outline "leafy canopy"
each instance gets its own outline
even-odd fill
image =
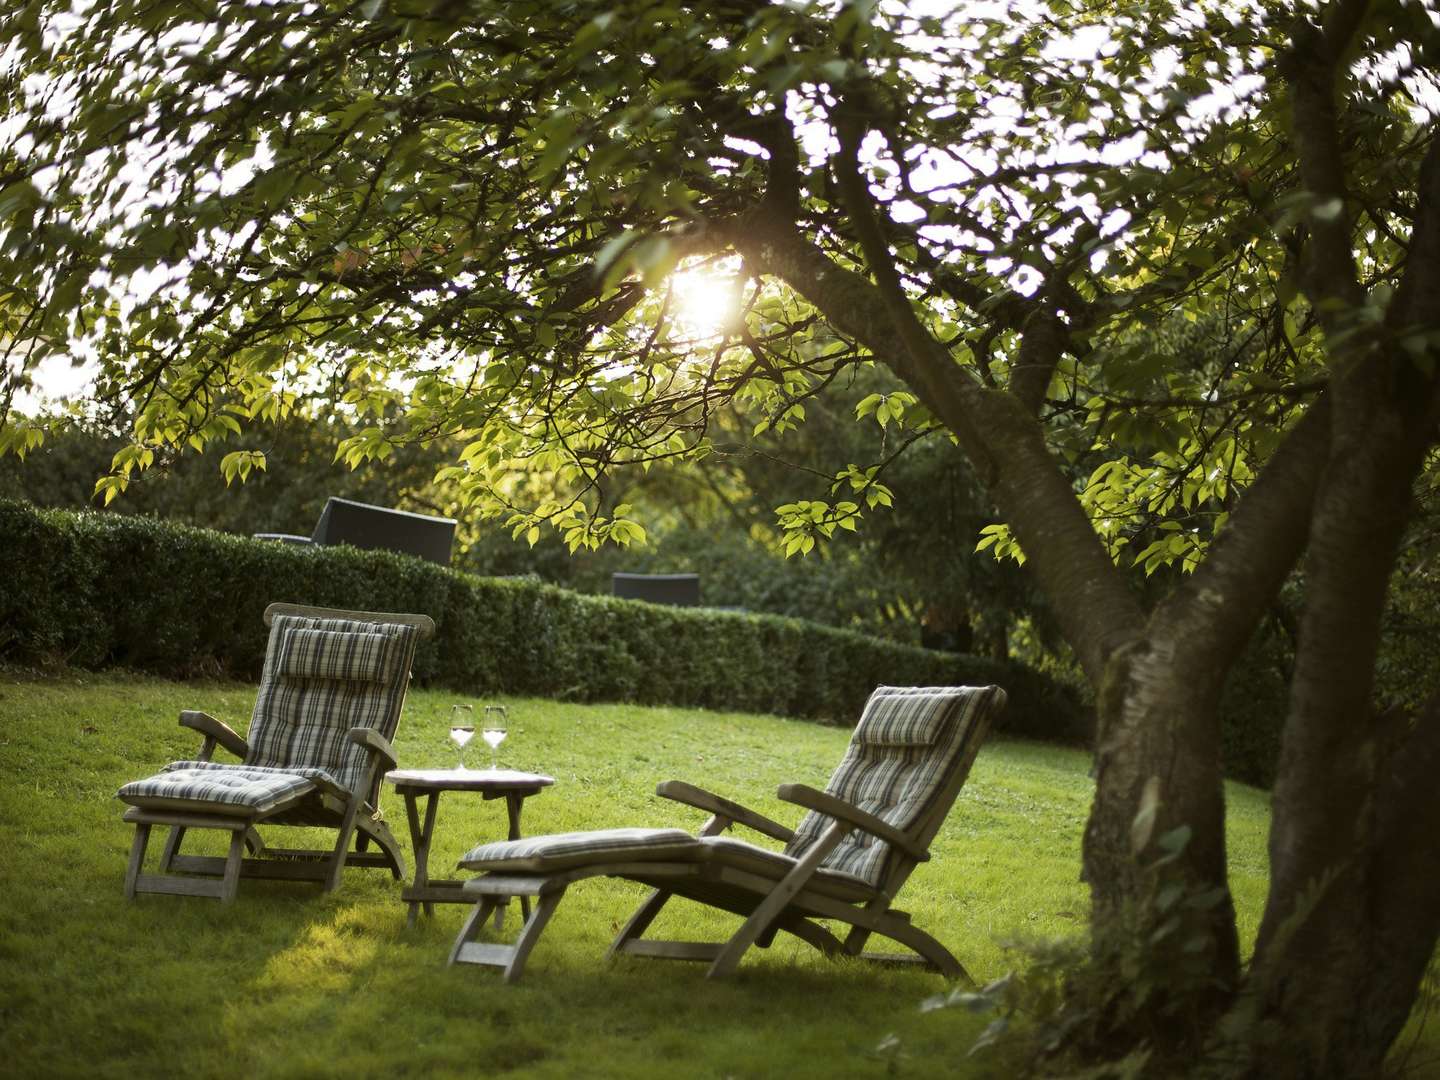
[[[575,546],[640,540],[644,529],[606,494],[616,470],[711,454],[716,412],[733,404],[755,416],[756,434],[801,427],[808,399],[858,364],[886,363],[911,384],[894,328],[845,298],[860,273],[889,277],[957,375],[1030,402],[1109,551],[1145,568],[1194,563],[1242,489],[1325,377],[1316,310],[1301,290],[1298,258],[1308,221],[1341,212],[1299,182],[1282,100],[1267,91],[1292,5],[1088,2],[881,5],[875,2],[492,2],[473,0],[260,3],[31,0],[0,29],[0,341],[6,356],[0,452],[32,451],[45,432],[10,406],[35,363],[55,352],[96,364],[95,400],[134,409],[133,439],[96,487],[108,502],[160,454],[200,449],[328,398],[360,426],[336,450],[348,464],[389,461],[403,443],[446,439],[464,447],[439,480],[533,543],[547,522]],[[1419,3],[1387,3],[1375,18],[1343,90],[1371,103],[1345,150],[1358,181],[1355,238],[1378,303],[1400,263],[1433,74],[1434,23]],[[890,501],[879,461],[843,462],[812,497],[779,507],[787,551],[806,552]],[[900,389],[861,400],[856,419],[919,438],[946,434],[922,394]],[[697,329],[676,298],[686,276],[731,304],[718,326]],[[260,449],[235,449],[220,461],[228,481],[266,468]],[[1005,525],[993,525],[980,545],[1023,559]],[[1058,364],[1025,353],[1048,330],[1060,343]],[[889,270],[862,254],[868,239],[886,251]]]

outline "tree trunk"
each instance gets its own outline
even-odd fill
[[[1307,569],[1307,596],[1274,802],[1270,848],[1271,886],[1249,979],[1215,1058],[1226,1073],[1273,1077],[1343,1077],[1376,1075],[1407,1018],[1440,929],[1440,805],[1433,795],[1433,769],[1440,758],[1435,702],[1416,726],[1371,712],[1373,673],[1388,582],[1432,426],[1426,387],[1404,385],[1414,377],[1404,364],[1373,362],[1352,375],[1354,405],[1339,415],[1328,472],[1316,503]]]
[[[1139,643],[1113,657],[1099,696],[1100,728],[1096,751],[1096,794],[1085,836],[1084,875],[1093,893],[1092,928],[1099,960],[1131,970],[1142,964],[1145,985],[1135,987],[1152,1015],[1171,1009],[1187,1018],[1187,1025],[1156,1031],[1153,1042],[1173,1046],[1202,1041],[1207,1023],[1224,1008],[1239,976],[1239,949],[1227,879],[1218,703],[1224,679],[1306,542],[1310,508],[1330,445],[1330,402],[1323,397],[1290,433],[1240,503],[1200,569],[1153,614]],[[1124,1003],[1119,1001],[1111,1023],[1131,1026]]]
[[[1194,649],[1187,630],[1200,620],[1192,608],[1187,618],[1153,619],[1143,640],[1112,658],[1099,698],[1099,728],[1096,752],[1096,794],[1084,839],[1084,875],[1092,894],[1092,933],[1097,961],[1118,971],[1132,972],[1107,1022],[1126,1028],[1157,1025],[1168,1015],[1163,1042],[1198,1040],[1237,982],[1239,955],[1233,909],[1227,885],[1223,792],[1219,747],[1218,698],[1228,665],[1211,651]]]

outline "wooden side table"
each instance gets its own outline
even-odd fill
[[[486,800],[505,798],[508,818],[508,839],[520,839],[520,818],[524,799],[553,784],[554,778],[540,774],[501,769],[434,769],[412,770],[393,770],[384,777],[405,799],[415,864],[413,883],[402,892],[402,901],[408,904],[407,926],[414,926],[422,904],[427,915],[433,915],[435,903],[474,903],[474,899],[463,894],[461,881],[447,879],[431,880],[428,871],[428,861],[441,793],[448,791],[479,791]],[[529,918],[529,898],[521,897],[524,918]],[[427,797],[423,821],[419,809],[420,796]],[[504,911],[497,911],[497,924]]]

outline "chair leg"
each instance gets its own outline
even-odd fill
[[[752,911],[741,926],[723,946],[707,972],[707,978],[720,978],[733,974],[745,952],[771,930],[772,924],[783,921],[791,900],[805,885],[822,861],[834,848],[850,827],[838,822],[829,827],[787,874]]]
[[[664,890],[656,889],[645,898],[611,943],[606,955],[607,959],[611,958],[618,952],[622,952],[628,943],[642,936],[673,894]]]
[[[461,952],[465,945],[477,938],[491,912],[497,906],[498,898],[487,896],[477,903],[465,920],[448,957],[447,966],[452,966],[457,963]]]
[[[372,841],[386,859],[393,877],[397,880],[403,880],[406,876],[406,863],[398,843],[393,834],[383,822],[367,824],[357,822],[356,850],[363,853]]]
[[[745,952],[760,939],[779,910],[768,903],[771,898],[767,897],[752,913],[725,944],[707,972],[707,978],[722,978],[733,974]]]
[[[255,828],[251,827],[245,830],[245,844],[252,856],[262,856],[266,850],[266,846],[263,839]]]
[[[329,863],[328,871],[323,886],[323,891],[328,893],[338,888],[347,859],[351,839],[356,829],[356,819],[358,808],[358,800],[353,800],[345,813]]]
[[[935,938],[909,923],[895,920],[877,928],[877,932],[906,946],[923,958],[931,967],[950,979],[961,979],[973,985],[974,981],[962,964]]]
[[[503,911],[510,898],[487,896],[477,903],[463,925],[449,956],[448,965],[459,963],[472,963],[503,968],[503,982],[510,984],[518,983],[530,954],[562,899],[565,889],[560,888],[541,895],[513,945],[489,944],[476,941],[492,912]]]
[[[562,888],[541,895],[532,913],[525,923],[514,947],[514,951],[504,970],[503,980],[508,984],[514,984],[519,980],[530,952],[538,941],[544,928],[554,913],[566,890]]]
[[[844,941],[843,950],[847,956],[860,956],[872,932],[866,928],[858,926],[853,926]]]
[[[229,904],[235,899],[242,867],[245,845],[245,830],[233,830],[227,855],[224,875],[219,896],[221,904]]]
[[[127,899],[134,899],[136,892],[136,884],[143,862],[150,835],[151,825],[144,823],[137,823],[124,885],[124,894]]]
[[[171,870],[173,860],[179,851],[187,829],[183,826],[171,826],[169,833],[162,851],[160,862],[160,870],[167,873]]]

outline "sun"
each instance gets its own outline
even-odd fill
[[[688,336],[703,340],[719,339],[731,325],[738,314],[741,282],[738,275],[738,268],[716,264],[694,269],[682,269],[673,276],[671,282],[675,307],[675,318],[680,327]]]

